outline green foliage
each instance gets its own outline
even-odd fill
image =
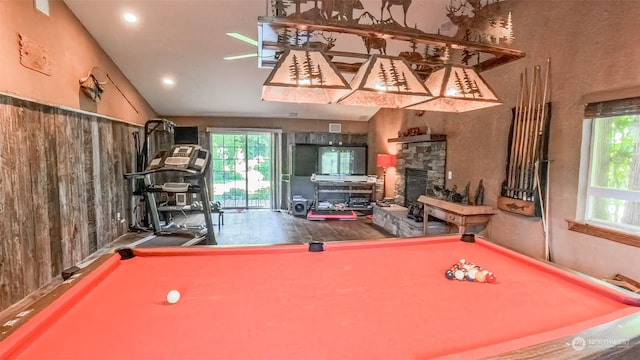
[[[214,183],[222,183],[240,180],[244,179],[242,175],[240,173],[234,172],[230,172],[214,171],[213,173],[213,177]]]
[[[269,181],[271,177],[271,157],[272,147],[271,136],[267,134],[241,134],[220,133],[211,135],[211,143],[213,182],[226,188],[234,185],[239,180],[244,182],[249,175],[250,182],[254,177],[250,175],[252,171],[257,171],[261,174],[264,181]],[[223,194],[222,198],[226,200],[244,200],[249,196],[250,200],[268,200],[271,195],[270,187],[258,189],[255,194],[247,194],[245,189],[233,188]],[[250,189],[256,185],[249,184]]]
[[[594,124],[591,186],[601,187],[622,190],[627,190],[631,188],[635,178],[640,174],[633,174],[634,158],[634,153],[637,147],[638,137],[638,115],[620,116],[596,119]],[[602,197],[594,197],[592,205],[592,217],[606,221],[617,222],[620,215],[619,210],[625,208],[625,201],[621,199]]]
[[[254,193],[249,195],[248,199],[251,200],[269,200],[270,196],[271,193],[270,188],[260,188]]]
[[[223,193],[222,198],[225,199],[246,199],[247,195],[245,190],[244,189],[236,188],[232,188],[227,192]]]
[[[608,119],[608,123],[606,137],[609,157],[605,167],[599,166],[598,171],[606,173],[606,183],[601,185],[606,187],[618,189],[628,189],[631,172],[632,161],[636,139],[638,122],[638,116],[616,116]]]

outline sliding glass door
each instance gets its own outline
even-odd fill
[[[274,197],[273,175],[274,163],[273,133],[239,131],[237,132],[212,132],[211,139],[213,199],[220,202],[223,208],[235,208],[239,209],[256,208],[271,208]]]

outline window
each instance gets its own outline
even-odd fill
[[[585,114],[590,122],[590,135],[589,168],[585,214],[585,223],[596,225],[600,225],[629,233],[640,235],[640,98],[634,98],[600,103],[588,104]]]
[[[362,175],[366,175],[366,161],[367,151],[366,147],[320,147],[318,153],[318,158],[319,162],[318,171],[319,174],[339,174]]]
[[[351,174],[352,172],[350,166],[352,163],[352,151],[321,151],[324,149],[321,149],[320,169],[320,173],[325,174]]]
[[[277,188],[273,183],[274,153],[274,139],[273,134],[268,132],[238,131],[219,130],[211,134],[212,176],[213,201],[220,201],[223,208],[271,208],[275,195],[273,191]]]

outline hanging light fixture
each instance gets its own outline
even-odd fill
[[[315,50],[303,50],[292,49],[285,51],[263,85],[262,101],[272,101],[325,104],[331,103],[349,92],[351,88],[335,66],[323,52]]]
[[[429,99],[431,95],[419,78],[404,59],[380,55],[373,55],[361,66],[351,82],[352,92],[338,100],[339,104],[349,105],[372,106],[387,108],[401,108]]]
[[[445,112],[463,112],[490,107],[502,104],[486,82],[476,71],[473,67],[462,65],[458,65],[446,64],[445,66],[433,72],[425,82],[425,87],[436,97],[419,102],[407,107],[407,109]]]

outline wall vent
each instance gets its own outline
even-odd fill
[[[341,124],[337,123],[330,123],[329,126],[329,133],[341,133]]]

